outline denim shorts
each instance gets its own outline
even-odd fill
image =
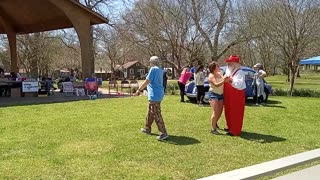
[[[211,101],[212,100],[216,100],[220,101],[224,99],[224,97],[222,93],[221,95],[216,93],[215,93],[211,91],[209,91],[208,94],[208,100]]]

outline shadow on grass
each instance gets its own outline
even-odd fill
[[[258,107],[262,106],[264,107],[268,107],[281,108],[285,109],[286,107],[278,105],[282,103],[281,101],[273,100],[269,100],[263,105],[257,106],[255,101],[251,98],[247,98],[249,99],[246,99],[246,106]],[[186,103],[188,103],[192,104],[197,105],[195,99],[190,99],[190,97],[187,101],[186,99]],[[202,107],[210,107],[210,104],[208,103],[204,103],[206,104],[199,106]]]
[[[286,107],[282,106],[274,105],[266,104],[262,106],[264,107],[268,107],[275,108],[279,108],[286,109]]]
[[[279,101],[273,100],[269,100],[268,99],[267,104],[281,104],[283,102]]]
[[[268,107],[281,108],[285,109],[287,107],[277,105],[277,104],[281,104],[283,102],[274,100],[269,100],[263,105],[256,105],[256,102],[252,99],[247,99],[246,102],[246,106],[257,107]]]
[[[181,136],[169,135],[169,137],[164,141],[160,141],[162,142],[175,145],[189,145],[201,143],[200,141],[196,139],[191,137]]]
[[[247,140],[254,141],[260,143],[266,143],[279,142],[287,140],[285,138],[277,137],[277,136],[261,134],[257,133],[247,132],[243,131],[242,133],[241,131],[241,135],[240,137]]]

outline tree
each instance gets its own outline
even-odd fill
[[[18,54],[19,66],[26,70],[27,74],[32,78],[36,78],[40,75],[48,75],[52,73],[52,68],[58,54],[61,52],[62,48],[61,43],[50,38],[50,33],[46,32],[42,33],[37,33],[31,34],[21,35],[17,37],[17,50]]]
[[[113,29],[106,29],[101,28],[97,29],[97,38],[99,39],[101,52],[104,52],[102,56],[106,58],[104,60],[107,60],[107,58],[110,62],[108,64],[110,67],[112,75],[114,74],[115,70],[115,66],[118,64],[122,64],[121,60],[122,58],[123,60],[122,55],[120,50],[122,49],[121,44],[121,40],[119,34]],[[103,61],[101,62],[101,66],[103,66]]]
[[[136,44],[142,48],[144,53],[149,56],[152,55],[157,55],[168,64],[170,65],[179,72],[185,63],[189,63],[195,60],[196,55],[195,51],[198,51],[201,47],[199,39],[200,38],[199,34],[195,32],[191,17],[187,12],[190,7],[186,1],[178,0],[158,0],[160,1],[153,0],[149,1],[141,0],[134,3],[134,8],[123,16],[124,22],[121,26],[118,27],[119,31],[129,42]]]
[[[5,35],[0,35],[0,67],[4,69],[10,69],[10,59],[9,54],[10,54],[9,50],[9,46],[7,38]]]
[[[319,28],[320,20],[319,1],[315,0],[260,0],[256,12],[260,12],[254,14],[256,21],[256,25],[260,27],[261,33],[280,49],[282,53],[289,71],[288,76],[290,83],[290,93],[292,96],[295,81],[299,67],[299,61],[303,58],[314,43],[319,40]]]
[[[243,35],[236,32],[239,31],[239,19],[235,18],[235,9],[232,10],[231,1],[227,0],[191,0],[192,11],[191,12],[193,20],[195,24],[196,28],[200,33],[208,47],[210,53],[210,57],[212,61],[216,61],[220,58],[232,47],[240,43],[241,42],[246,41],[249,37]]]

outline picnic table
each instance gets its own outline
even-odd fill
[[[4,95],[9,95],[5,93],[9,93],[12,97],[12,95],[17,96],[21,96],[21,93],[22,81],[5,80],[0,80],[0,84],[1,94],[2,95],[2,91],[4,91],[5,94],[3,94]]]

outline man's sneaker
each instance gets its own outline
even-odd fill
[[[158,135],[157,138],[159,140],[166,140],[168,137],[167,133],[161,133],[159,137]]]
[[[218,130],[217,129],[213,129],[212,128],[211,133],[216,135],[220,135],[222,133],[218,132]]]
[[[141,127],[141,132],[149,135],[151,134],[151,130],[150,129],[142,128]]]

